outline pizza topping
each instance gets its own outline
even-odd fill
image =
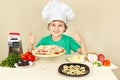
[[[67,60],[71,62],[77,62],[84,61],[84,55],[72,55],[70,56],[69,56]]]

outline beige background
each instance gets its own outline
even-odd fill
[[[118,70],[114,70],[115,75],[120,79],[120,75],[119,77],[120,71],[120,65],[119,61],[120,55],[120,11],[120,0],[73,0],[59,0],[61,1],[68,4],[72,8],[75,13],[75,16],[73,20],[67,24],[69,27],[66,33],[64,34],[71,35],[72,35],[77,28],[81,34],[84,38],[87,45],[89,51],[92,52],[101,53],[105,54],[106,58],[111,60],[111,62],[118,66]],[[31,32],[36,35],[37,42],[41,37],[42,37],[49,34],[46,27],[47,27],[47,22],[46,22],[42,19],[41,14],[42,9],[47,2],[51,0],[0,0],[0,46],[1,44],[0,51],[0,61],[8,55],[8,47],[7,43],[8,35],[9,32],[20,32],[22,40],[24,53],[27,50],[28,46],[29,32]]]

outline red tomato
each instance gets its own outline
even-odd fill
[[[54,52],[54,54],[59,54],[59,52]]]
[[[22,54],[21,57],[22,60],[28,60],[28,57],[26,55]]]
[[[28,58],[28,60],[34,62],[35,60],[35,56],[33,55],[29,55]]]
[[[42,52],[48,52],[48,50],[42,50]]]
[[[29,51],[24,54],[27,56],[32,55],[32,52],[29,52]]]

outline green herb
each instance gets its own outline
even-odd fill
[[[96,67],[101,67],[101,63],[96,61],[92,63],[94,64],[92,65],[98,66]]]
[[[14,68],[14,64],[21,60],[20,56],[19,55],[19,54],[10,53],[10,55],[8,57],[1,61],[0,66],[5,67],[7,67]]]

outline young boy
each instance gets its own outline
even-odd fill
[[[73,35],[73,38],[69,36],[63,34],[67,29],[68,28],[66,24],[67,21],[72,20],[72,19],[74,15],[74,14],[71,8],[65,4],[54,0],[53,1],[48,3],[44,8],[42,14],[43,18],[47,20],[48,22],[48,30],[50,31],[50,35],[44,37],[37,43],[36,47],[40,46],[41,45],[55,45],[63,47],[66,51],[66,54],[71,54],[71,50],[75,52],[81,53],[85,54],[86,53],[86,49],[84,44],[81,45],[81,42],[83,42],[78,34]],[[30,40],[29,51],[33,50],[33,49],[35,42],[35,36],[32,34],[30,34]],[[79,42],[76,42],[77,41]]]

